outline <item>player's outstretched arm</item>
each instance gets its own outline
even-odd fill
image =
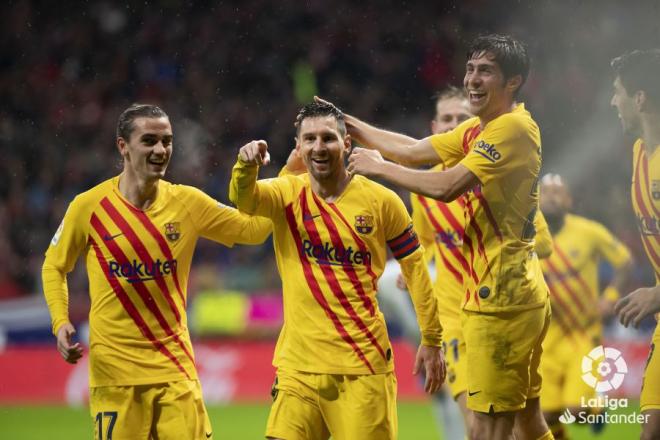
[[[636,329],[642,320],[647,317],[660,312],[660,284],[655,286],[647,288],[639,288],[617,302],[615,308],[615,312],[618,316],[621,324],[627,327],[632,324]]]
[[[250,214],[255,214],[257,209],[258,202],[257,187],[257,178],[259,166],[269,163],[270,159],[267,142],[262,140],[256,140],[244,145],[239,151],[238,159],[233,168],[229,191],[229,199],[243,212]]]
[[[429,138],[420,139],[416,139],[406,135],[378,128],[363,121],[349,114],[344,114],[347,130],[351,137],[364,146],[370,149],[378,150],[382,155],[390,160],[409,166],[434,165],[442,161],[431,145]],[[331,103],[318,97],[314,97],[317,102]]]
[[[453,201],[462,194],[480,183],[478,178],[466,167],[459,164],[444,171],[424,170],[416,170],[384,160],[378,151],[355,148],[349,159],[348,171],[352,174],[359,174],[369,177],[373,177],[385,180],[395,185],[416,193],[445,202]]]

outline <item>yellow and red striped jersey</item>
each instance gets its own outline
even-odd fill
[[[438,301],[438,305],[441,321],[446,326],[452,324],[457,325],[459,321],[459,314],[465,291],[463,287],[463,281],[464,274],[469,272],[469,264],[463,252],[464,218],[463,212],[465,204],[463,195],[451,203],[446,203],[417,194],[411,193],[412,220],[414,228],[427,253],[427,260],[433,259],[435,263],[436,276],[434,284],[434,291]],[[443,169],[441,165],[433,169]]]
[[[565,335],[575,333],[586,333],[593,337],[600,335],[601,329],[598,302],[601,292],[598,280],[598,267],[602,258],[618,269],[630,261],[630,251],[602,225],[594,221],[572,214],[566,214],[562,228],[553,236],[554,250],[550,258],[541,261],[546,282],[550,290],[553,315],[551,326]]]
[[[75,198],[68,210],[46,253],[43,272],[45,296],[52,316],[54,333],[68,320],[66,274],[72,270],[80,255],[84,254],[88,273],[91,308],[89,317],[90,333],[90,386],[133,385],[197,378],[185,312],[188,279],[194,248],[199,237],[205,237],[228,246],[238,243],[259,243],[265,241],[271,230],[271,223],[266,219],[252,218],[219,203],[196,188],[159,181],[157,199],[146,211],[135,208],[119,193],[119,176],[106,181]]]
[[[634,211],[644,247],[655,274],[656,284],[660,284],[660,149],[656,146],[653,152],[649,155],[641,138],[634,143],[633,158],[632,201]]]
[[[480,184],[468,192],[468,196],[464,200],[465,233],[463,239],[463,253],[469,263],[469,269],[465,274],[464,310],[491,312],[526,309],[543,306],[547,300],[548,294],[534,247],[535,228],[534,222],[538,208],[538,176],[541,165],[541,145],[539,128],[523,104],[519,104],[513,111],[499,116],[481,128],[479,118],[468,119],[451,132],[430,136],[431,143],[446,167],[451,167],[460,163],[478,177]]]
[[[436,273],[434,289],[437,298],[441,322],[446,326],[450,324],[458,325],[460,320],[459,312],[465,295],[464,280],[464,274],[470,272],[469,263],[463,253],[463,239],[465,224],[464,215],[466,194],[461,196],[453,202],[446,203],[417,194],[411,193],[411,201],[413,225],[426,252],[427,261],[434,260]],[[542,212],[538,211],[534,221],[537,233],[535,237],[535,249],[540,258],[544,258],[552,253],[552,238]],[[444,169],[444,165],[440,164],[432,169],[437,170]]]
[[[273,363],[277,367],[317,373],[340,374],[376,374],[393,371],[391,347],[384,319],[376,301],[377,281],[384,269],[388,246],[400,263],[418,315],[423,344],[437,346],[441,344],[441,328],[435,299],[419,241],[412,228],[411,220],[401,199],[392,191],[361,176],[354,176],[335,202],[327,202],[312,191],[309,174],[256,181],[259,167],[246,165],[239,161],[234,167],[230,189],[230,199],[244,212],[270,218],[273,223],[273,237],[277,263],[283,285],[284,323],[276,346]]]

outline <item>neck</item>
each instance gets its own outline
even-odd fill
[[[150,207],[156,199],[158,191],[158,183],[159,179],[145,180],[140,179],[131,173],[125,170],[120,176],[119,185],[119,190],[123,197],[127,199],[132,205],[139,209],[144,210]]]
[[[350,177],[345,169],[342,169],[337,177],[333,176],[320,181],[316,179],[310,174],[310,179],[312,190],[327,202],[330,203],[335,201],[343,192],[350,181]]]
[[[642,136],[647,152],[652,153],[660,144],[660,115],[656,114],[642,114],[641,120]]]
[[[517,105],[517,103],[514,99],[514,101],[505,104],[495,109],[491,112],[483,116],[479,116],[481,129],[485,128],[485,127],[489,122],[506,113],[509,113],[513,111]]]
[[[546,213],[544,213],[545,218],[549,228],[551,234],[555,234],[561,230],[564,224],[565,220],[565,214],[555,215],[549,215]]]

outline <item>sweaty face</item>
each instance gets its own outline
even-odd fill
[[[124,167],[126,171],[132,173],[140,180],[150,180],[163,178],[172,154],[172,144],[173,134],[169,119],[165,117],[157,118],[140,117],[133,120],[133,130],[128,141],[119,138],[119,147],[124,159]]]
[[[617,77],[613,83],[614,91],[611,101],[611,105],[617,109],[618,113],[624,132],[635,135],[639,134],[640,128],[639,114],[635,107],[635,102],[633,97],[628,95],[619,77]]]
[[[300,124],[296,147],[312,177],[318,181],[322,181],[339,177],[345,169],[344,159],[350,150],[350,138],[341,134],[338,128],[336,119],[332,116],[306,117]]]
[[[482,54],[477,54],[466,63],[466,73],[464,79],[464,86],[468,94],[469,111],[473,114],[482,118],[487,118],[500,112],[512,99],[512,93],[506,91],[505,86],[506,84],[503,73],[491,54],[487,52],[480,53]]]
[[[458,98],[447,98],[449,99],[438,100],[436,104],[436,115],[431,125],[432,133],[437,134],[447,132],[453,129],[462,122],[472,117],[468,108],[468,103],[466,99]]]
[[[546,217],[548,221],[563,217],[570,209],[572,201],[568,188],[563,182],[559,181],[553,182],[545,182],[541,185],[540,202],[540,206],[541,210]]]

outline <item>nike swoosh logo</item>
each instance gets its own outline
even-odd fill
[[[205,433],[206,437],[207,438],[211,438],[212,434],[212,432],[210,433]]]
[[[123,235],[123,233],[120,233],[110,236],[106,234],[104,237],[103,236],[104,241],[109,241],[114,239],[122,235]]]
[[[481,392],[481,390],[479,391],[472,392],[468,391],[468,395],[471,396],[475,395]]]

